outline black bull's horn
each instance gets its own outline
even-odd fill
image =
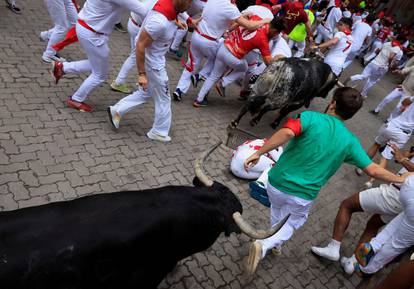
[[[256,239],[264,239],[269,237],[276,233],[286,222],[290,215],[287,216],[275,226],[268,230],[260,230],[253,228],[250,224],[245,221],[239,212],[233,213],[233,218],[235,222],[239,227],[241,231],[250,237]],[[195,161],[195,174],[197,177],[205,186],[210,187],[213,185],[213,180],[208,177],[204,172],[203,163],[207,158],[215,149],[221,145],[222,141],[220,141],[214,145],[209,149],[202,153]]]

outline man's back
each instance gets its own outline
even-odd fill
[[[334,116],[311,111],[307,111],[300,114],[301,133],[290,141],[275,167],[269,173],[269,181],[271,185],[283,192],[309,200],[315,199],[320,189],[339,168],[343,162],[350,163],[359,167],[364,168],[372,162],[368,157],[357,139],[345,126],[342,120]]]

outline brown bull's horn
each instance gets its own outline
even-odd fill
[[[264,239],[269,237],[273,235],[280,230],[283,225],[285,224],[288,219],[290,215],[287,216],[283,219],[276,225],[267,231],[254,229],[252,226],[245,221],[239,212],[235,212],[233,215],[233,218],[235,222],[239,227],[243,233],[254,239]]]
[[[213,181],[205,174],[203,164],[206,159],[217,147],[221,145],[222,141],[221,140],[218,142],[209,149],[201,154],[200,157],[195,160],[195,165],[194,163],[195,170],[195,174],[196,176],[205,186],[210,187],[213,185]]]

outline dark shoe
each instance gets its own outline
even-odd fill
[[[370,110],[369,112],[374,115],[378,115],[380,113],[374,110]]]
[[[114,25],[115,30],[116,30],[122,33],[126,33],[128,31],[123,27],[122,23],[118,23]]]
[[[173,99],[176,101],[181,101],[182,99],[182,94],[183,94],[179,88],[177,88],[173,93]]]
[[[83,102],[79,102],[75,101],[70,98],[67,101],[67,103],[68,107],[76,109],[82,112],[92,112],[93,108],[89,105]]]
[[[63,63],[58,61],[54,61],[52,62],[52,66],[51,73],[53,78],[55,82],[55,84],[59,84],[58,83],[61,77],[65,74],[63,70]]]
[[[193,102],[193,106],[197,108],[202,107],[208,106],[207,105],[207,100],[205,99],[201,102],[200,102],[196,100]]]

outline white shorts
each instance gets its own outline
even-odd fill
[[[398,128],[385,124],[379,129],[377,137],[375,138],[375,142],[380,145],[383,146],[385,145],[389,142],[394,143],[398,148],[402,148],[409,139],[411,135],[411,132],[405,132]],[[393,158],[392,149],[387,145],[383,152],[381,153],[384,158],[388,160],[389,160]]]
[[[379,187],[373,188],[359,192],[359,199],[360,205],[364,212],[372,214],[380,214],[383,222],[386,223],[390,222],[394,217],[400,213],[403,209],[399,198],[400,191],[392,185],[385,184],[381,184]]]

